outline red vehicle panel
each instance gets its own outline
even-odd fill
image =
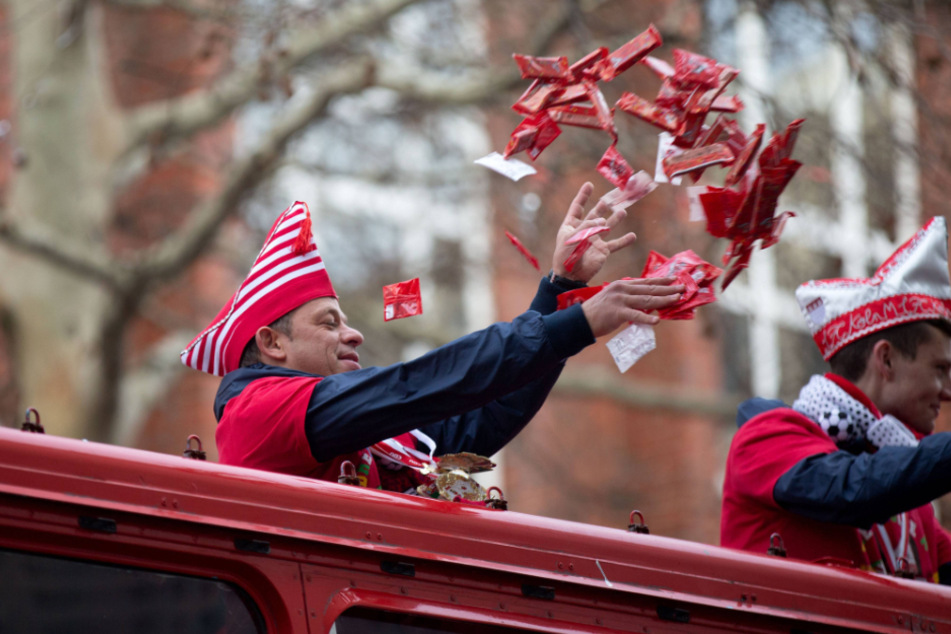
[[[791,561],[656,536],[449,503],[0,428],[0,573],[0,596],[17,596],[17,601],[0,602],[0,631],[54,631],[63,618],[115,619],[113,631],[349,633],[356,632],[645,632],[906,631],[951,632],[951,589],[837,567]],[[88,579],[100,584],[98,591],[86,588]],[[130,625],[138,619],[152,629]]]

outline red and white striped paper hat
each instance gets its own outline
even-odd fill
[[[934,217],[909,240],[901,246],[882,264],[871,278],[814,280],[801,285],[796,291],[796,298],[824,359],[828,360],[843,347],[863,337],[896,325],[922,320],[943,319],[951,322],[951,283],[948,266],[948,237],[944,217]]]
[[[221,376],[238,368],[243,350],[259,328],[267,325],[307,302],[322,297],[337,297],[312,234],[310,213],[306,203],[296,202],[278,217],[271,229],[246,279],[207,328],[196,336],[181,354],[182,362],[191,368]]]

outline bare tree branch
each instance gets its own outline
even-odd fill
[[[199,19],[211,19],[221,21],[230,19],[236,16],[239,12],[232,3],[222,2],[223,7],[199,6],[192,0],[105,0],[106,4],[114,6],[138,9],[150,9],[165,8],[172,9]]]
[[[28,235],[8,221],[1,221],[0,226],[0,241],[17,250],[36,256],[43,261],[77,275],[100,283],[114,291],[119,291],[121,287],[120,279],[116,272],[115,263],[103,255],[101,251],[81,246],[60,238],[54,239],[33,233]]]
[[[481,103],[519,84],[522,78],[513,64],[505,69],[470,74],[464,77],[450,76],[444,73],[425,72],[418,68],[409,68],[395,64],[381,64],[378,69],[377,85],[391,89],[404,97],[434,104],[447,105],[473,105]],[[572,3],[560,3],[545,14],[532,34],[532,40],[526,52],[537,55],[546,51],[556,36],[566,28],[580,8]],[[595,2],[584,8],[585,12],[593,10],[601,3]]]
[[[289,35],[286,48],[275,58],[254,66],[239,68],[210,88],[167,101],[148,104],[131,113],[126,122],[127,144],[124,154],[145,143],[158,141],[162,143],[189,136],[222,120],[237,108],[255,97],[260,87],[273,77],[281,77],[316,55],[342,43],[353,36],[373,29],[406,7],[421,0],[375,0],[371,2],[348,3],[345,8],[326,17],[313,26],[303,28]]]
[[[248,157],[235,163],[221,192],[203,205],[193,214],[185,227],[132,265],[129,279],[129,290],[140,289],[175,276],[183,270],[207,247],[219,230],[224,220],[236,213],[243,198],[267,176],[277,162],[290,139],[322,114],[333,97],[362,90],[373,83],[373,64],[369,58],[349,60],[321,79],[315,92],[300,106],[294,108],[273,127],[270,133]]]

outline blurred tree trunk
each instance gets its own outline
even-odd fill
[[[33,0],[11,0],[5,36],[12,39],[10,67],[15,105],[13,132],[6,138],[13,146],[15,178],[11,179],[4,222],[14,222],[24,234],[37,234],[50,241],[68,244],[70,249],[96,253],[110,209],[108,174],[117,150],[117,123],[121,115],[110,98],[101,58],[99,10],[85,8],[83,3],[63,4],[63,11],[38,10]],[[0,270],[4,270],[0,298],[7,309],[18,352],[14,361],[22,393],[20,402],[40,408],[46,420],[57,421],[57,430],[70,435],[91,431],[99,396],[110,389],[102,384],[101,326],[115,299],[101,283],[36,257],[4,249],[0,253]]]

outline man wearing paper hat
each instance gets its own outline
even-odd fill
[[[641,311],[665,307],[676,301],[683,288],[671,279],[618,281],[584,304],[555,312],[557,294],[583,285],[597,273],[610,253],[634,243],[633,233],[607,242],[597,236],[569,275],[562,264],[575,247],[564,244],[576,232],[602,223],[612,227],[624,217],[623,210],[601,219],[602,204],[585,217],[583,209],[593,186],[585,183],[571,205],[557,237],[552,273],[542,281],[529,310],[511,322],[498,323],[438,348],[413,361],[380,368],[361,368],[357,350],[364,337],[347,323],[312,235],[309,211],[304,203],[295,203],[278,217],[246,280],[213,321],[181,354],[185,365],[224,377],[215,402],[219,459],[224,463],[336,481],[349,461],[362,485],[404,492],[428,481],[419,475],[433,465],[433,456],[464,451],[490,456],[511,440],[538,411],[568,358],[627,322],[654,324],[658,318]]]
[[[790,557],[813,561],[831,561],[864,569],[951,584],[951,537],[936,521],[930,501],[951,491],[951,433],[932,433],[942,402],[951,400],[951,285],[948,268],[947,230],[944,219],[936,216],[904,244],[868,279],[836,279],[807,282],[795,292],[814,339],[832,372],[812,377],[790,409],[778,402],[755,399],[742,405],[738,417],[741,427],[734,438],[727,461],[721,516],[721,544],[761,553],[781,542]]]

